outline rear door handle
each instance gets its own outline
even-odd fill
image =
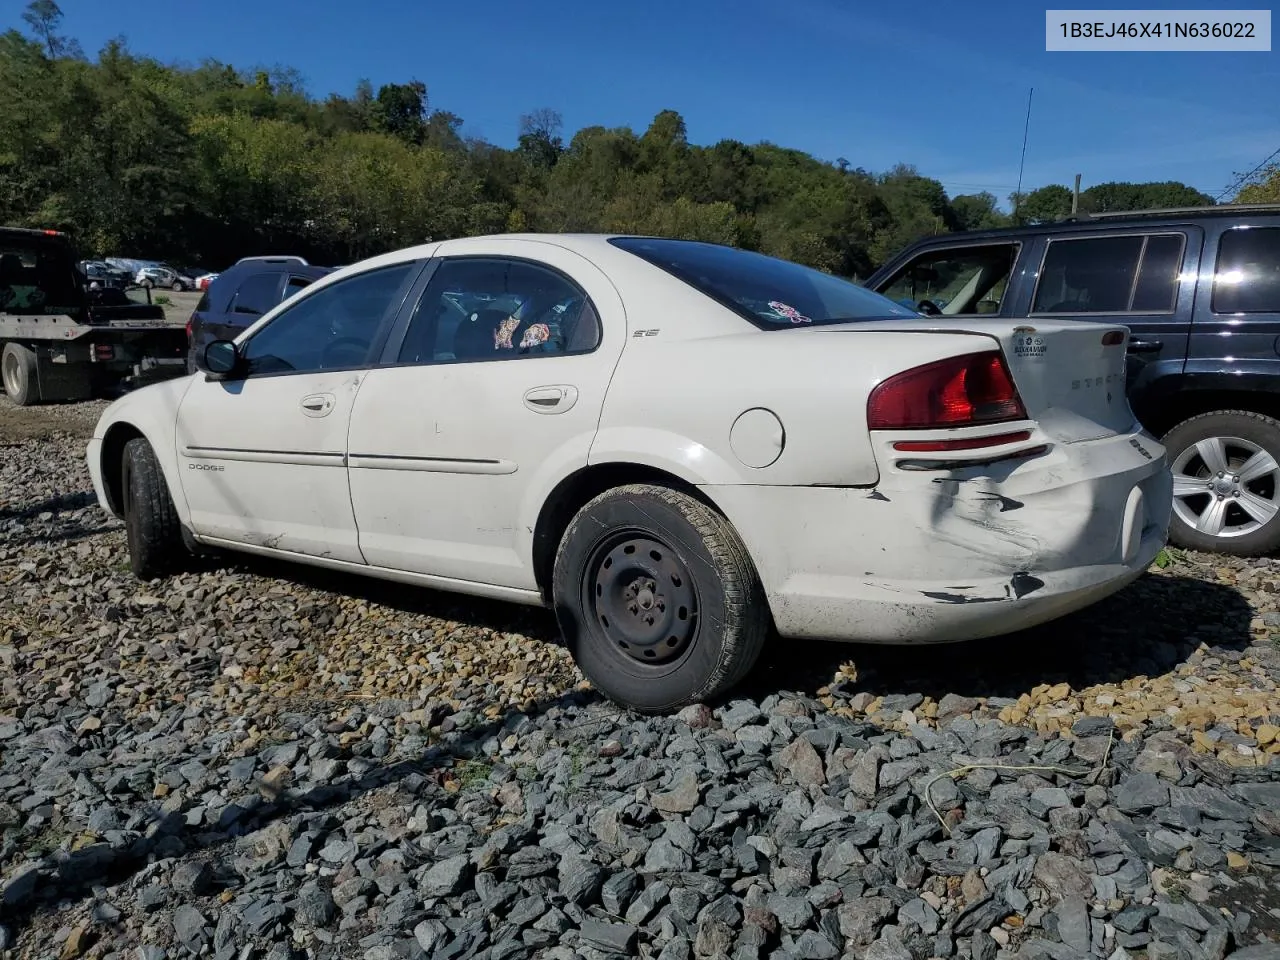
[[[578,392],[575,387],[568,385],[548,385],[530,389],[524,395],[524,403],[530,409],[543,414],[562,413],[569,409],[576,403]]]
[[[1162,341],[1155,340],[1131,339],[1128,344],[1128,351],[1136,353],[1150,353],[1160,351],[1163,347]]]
[[[305,415],[312,417],[321,417],[326,416],[332,411],[335,401],[334,395],[325,393],[310,395],[301,400],[300,405]]]

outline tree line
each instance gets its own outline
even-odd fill
[[[35,0],[24,15],[28,31],[8,30],[0,43],[0,223],[68,229],[86,255],[151,257],[220,268],[247,254],[298,253],[315,262],[339,264],[432,239],[511,231],[611,231],[707,240],[755,249],[846,276],[862,277],[906,244],[926,234],[1057,220],[1071,212],[1070,189],[1054,184],[1008,198],[1015,213],[1004,214],[992,192],[949,195],[942,184],[904,163],[880,173],[766,142],[751,145],[729,138],[706,147],[689,143],[680,114],[664,109],[644,131],[588,126],[565,140],[560,115],[546,108],[521,117],[518,144],[507,149],[464,134],[462,118],[432,105],[422,81],[373,86],[362,80],[351,95],[310,96],[296,70],[244,70],[211,59],[191,68],[132,53],[122,39],[108,42],[93,60],[61,32],[61,12],[53,0]],[[1181,183],[1101,183],[1081,192],[1084,211],[1210,204],[1212,198]]]

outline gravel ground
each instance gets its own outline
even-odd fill
[[[546,613],[253,561],[216,560],[171,581],[141,585],[129,575],[121,528],[97,511],[83,462],[83,441],[102,404],[19,410],[0,401],[0,955],[29,958],[489,958],[837,958],[1019,957],[1280,958],[1280,590],[1276,563],[1177,553],[1122,595],[1054,625],[1005,639],[920,653],[805,643],[770,654],[734,700],[664,718],[635,719],[593,695],[562,650]]]

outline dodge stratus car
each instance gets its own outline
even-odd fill
[[[1126,327],[1076,321],[930,318],[845,280],[768,256],[706,243],[624,236],[510,235],[442,241],[375,257],[320,278],[234,337],[206,345],[196,373],[131,393],[106,409],[87,448],[88,463],[101,506],[125,522],[132,569],[146,579],[179,569],[189,551],[224,547],[435,588],[551,607],[582,672],[606,695],[636,710],[663,711],[722,694],[747,674],[770,635],[906,644],[958,641],[1016,631],[1090,605],[1141,576],[1166,541],[1172,480],[1162,445],[1138,426],[1124,394]]]

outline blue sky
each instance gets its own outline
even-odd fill
[[[546,106],[562,113],[567,137],[584,125],[645,127],[656,112],[669,107],[682,113],[692,142],[768,140],[877,171],[903,161],[942,181],[952,195],[988,189],[1003,201],[1016,185],[1028,88],[1035,87],[1023,188],[1082,177],[1084,186],[1109,180],[1182,180],[1214,196],[1280,146],[1277,53],[1047,53],[1044,49],[1044,5],[1008,0],[966,3],[899,0],[871,5],[843,0],[479,0],[431,3],[411,0],[109,0],[61,0],[65,33],[77,37],[91,56],[112,36],[124,35],[131,49],[168,61],[196,62],[208,56],[243,67],[286,64],[299,69],[313,93],[350,92],[363,76],[375,85],[417,78],[427,84],[432,106],[462,115],[467,131],[504,146],[514,143],[520,114]],[[5,0],[12,25],[18,25],[23,0]]]

